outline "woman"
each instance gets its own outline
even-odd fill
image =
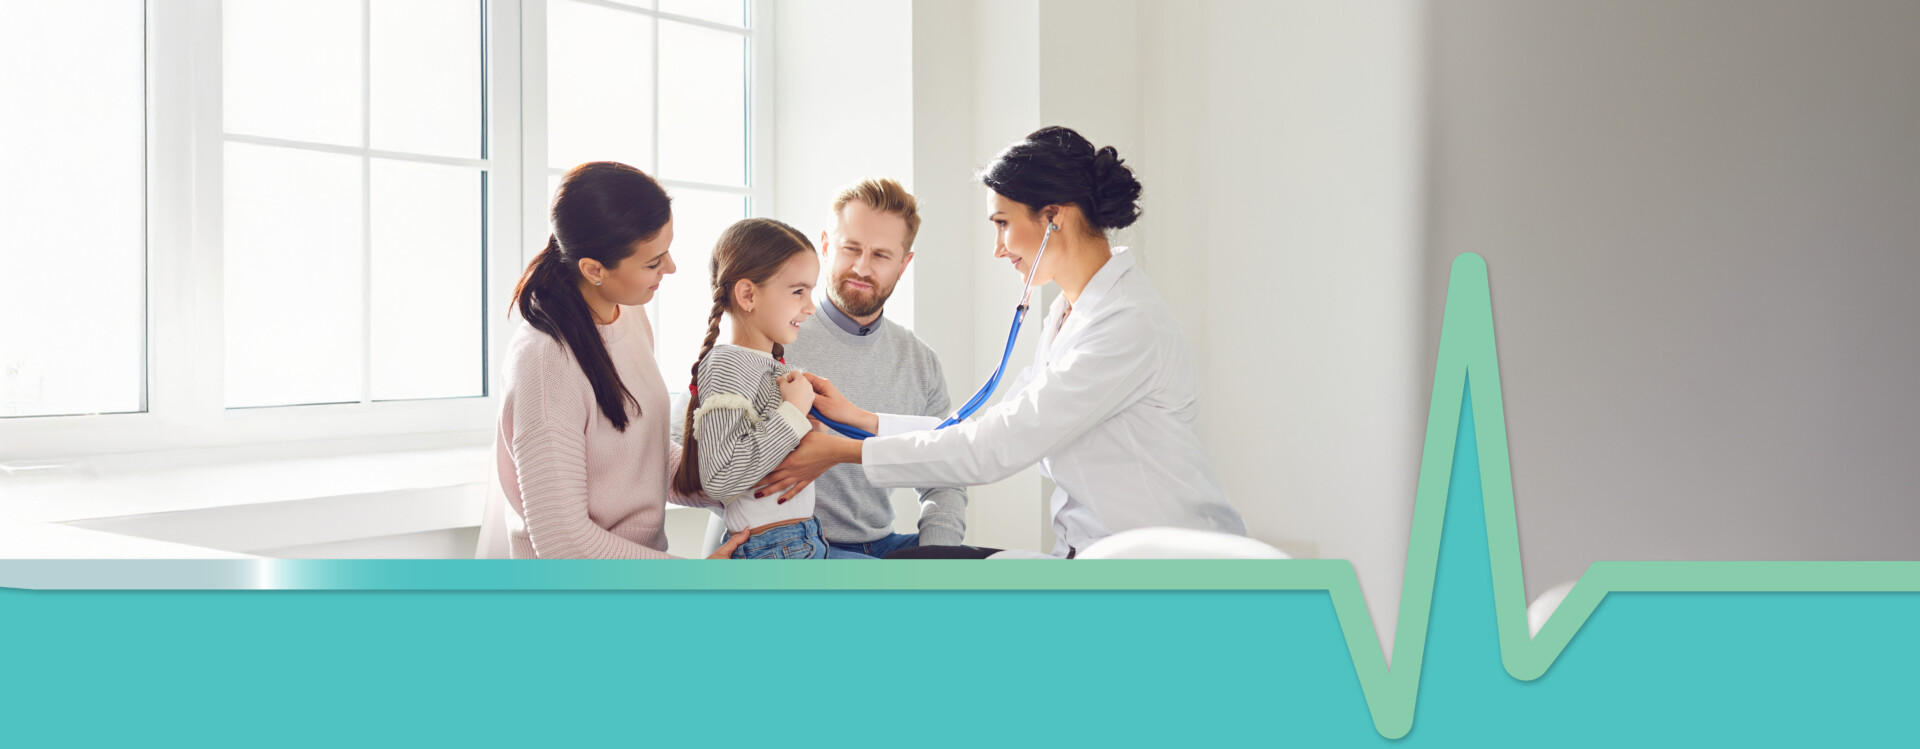
[[[1139,217],[1140,184],[1112,147],[1097,148],[1071,129],[1049,126],[1004,150],[980,175],[993,194],[988,218],[997,228],[995,254],[1024,276],[1032,267],[1044,238],[1048,243],[1032,281],[1059,284],[1061,294],[1046,318],[1035,362],[1019,375],[1000,403],[968,422],[930,432],[940,419],[872,414],[856,407],[823,379],[815,379],[817,409],[827,417],[877,434],[863,441],[815,431],[756,490],[790,495],[836,463],[860,463],[868,480],[878,487],[968,486],[999,481],[1036,462],[1058,486],[1052,501],[1052,521],[1058,541],[1052,556],[1072,558],[1094,542],[1120,531],[1145,527],[1177,527],[1245,535],[1243,521],[1224,496],[1193,431],[1198,385],[1179,324],[1125,249],[1111,247],[1106,232],[1130,226]],[[968,547],[924,547],[889,556],[978,558],[995,551]]]
[[[668,479],[680,463],[681,449],[669,439],[670,399],[653,355],[652,331],[643,309],[665,276],[676,271],[669,249],[673,236],[669,198],[655,179],[628,165],[598,161],[573,168],[563,179],[551,206],[552,233],[546,247],[532,259],[517,287],[513,298],[523,322],[509,345],[496,443],[497,471],[507,507],[485,519],[503,524],[512,558],[669,558],[663,522],[665,501],[700,507],[718,506],[704,497],[672,495]],[[715,557],[724,559],[743,537],[732,538]]]

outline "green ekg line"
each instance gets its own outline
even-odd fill
[[[1453,263],[1420,472],[1393,661],[1389,669],[1350,562],[1343,560],[1115,560],[1070,564],[1041,560],[964,564],[924,560],[712,564],[702,561],[518,560],[0,560],[0,587],[50,589],[498,590],[1198,590],[1327,591],[1376,728],[1387,738],[1403,737],[1412,729],[1457,443],[1468,405],[1477,453],[1501,657],[1508,674],[1529,681],[1543,675],[1609,592],[1920,592],[1920,562],[1597,562],[1586,572],[1535,638],[1529,635],[1486,267],[1479,256],[1465,253]],[[1469,378],[1481,397],[1467,398]]]
[[[1462,254],[1453,263],[1421,465],[1392,670],[1386,664],[1357,587],[1351,579],[1328,589],[1377,730],[1387,738],[1400,738],[1411,730],[1425,645],[1457,437],[1463,414],[1459,405],[1470,380],[1481,396],[1467,399],[1474,426],[1499,643],[1504,669],[1517,680],[1532,680],[1542,676],[1609,592],[1847,592],[1920,591],[1920,562],[1599,562],[1592,564],[1535,638],[1529,636],[1511,475],[1488,281],[1484,261],[1475,254]]]

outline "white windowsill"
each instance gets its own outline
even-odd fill
[[[357,540],[440,533],[478,525],[496,471],[492,444],[458,444],[460,438],[428,436],[395,442],[358,440],[98,456],[61,462],[16,462],[0,465],[0,558],[248,558],[329,546],[351,553]],[[668,504],[666,520],[678,554],[697,552],[710,511]],[[420,449],[391,449],[397,445],[443,445]]]
[[[446,440],[424,437],[412,441],[432,448],[364,450],[371,445],[350,441],[100,456],[69,461],[0,465],[0,515],[36,522],[67,522],[452,486],[483,482],[491,476],[493,454],[490,445],[445,445]]]
[[[493,452],[490,444],[473,444],[470,436],[426,435],[401,439],[351,440],[96,456],[66,461],[13,462],[0,467],[0,556],[14,558],[249,558],[277,547],[327,543],[474,526],[481,519],[485,484],[493,478]]]
[[[48,523],[29,522],[0,517],[0,558],[21,559],[252,559],[253,555]]]

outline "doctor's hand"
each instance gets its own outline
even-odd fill
[[[811,384],[815,394],[813,405],[823,415],[837,422],[865,430],[870,433],[877,433],[878,429],[877,415],[854,406],[827,378],[811,373],[803,373]]]
[[[859,463],[861,442],[829,432],[815,431],[803,436],[798,446],[772,471],[754,487],[754,496],[758,498],[777,494],[781,495],[777,503],[782,504],[792,498],[832,467],[841,463]]]

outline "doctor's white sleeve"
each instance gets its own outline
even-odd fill
[[[1142,397],[1156,368],[1149,363],[1155,347],[1154,337],[1140,334],[1150,326],[1140,311],[1124,308],[1086,331],[1081,340],[1026,379],[1026,387],[969,421],[942,430],[893,433],[885,429],[913,423],[903,419],[881,419],[882,435],[863,442],[862,465],[869,483],[882,487],[971,486],[997,482],[1035,463]]]
[[[917,526],[921,546],[962,545],[965,537],[967,492],[963,487],[916,487],[921,508]],[[930,375],[923,413],[944,419],[953,410],[943,372],[936,357],[930,363]]]
[[[952,410],[949,406],[942,406],[938,415],[929,416],[875,413],[878,421],[876,436],[883,437],[919,431],[934,430],[950,416]],[[1037,376],[1038,365],[1029,365],[1020,372],[1005,392],[1018,393]]]

